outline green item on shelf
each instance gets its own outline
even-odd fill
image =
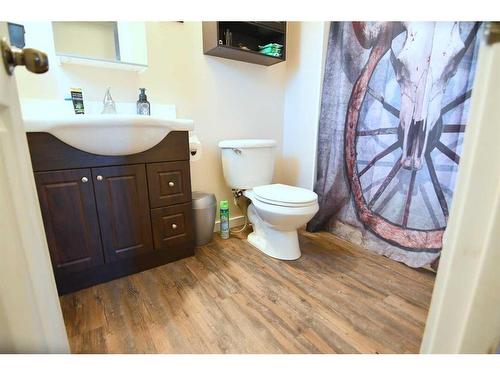
[[[282,53],[281,49],[284,46],[276,43],[270,43],[264,46],[258,46],[259,48],[259,52],[263,54],[270,55],[268,56],[280,57]]]

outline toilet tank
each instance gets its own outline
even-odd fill
[[[276,142],[274,140],[262,139],[238,139],[234,140],[224,140],[219,142],[219,146],[221,153],[223,172],[226,183],[233,189],[237,189],[241,190],[248,189],[258,186],[270,184],[272,180],[274,171]]]

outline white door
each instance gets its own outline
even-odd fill
[[[462,155],[450,214],[450,218],[443,242],[443,250],[421,349],[421,353],[493,353],[499,349],[500,335],[500,148],[498,144],[500,137],[500,23],[496,23],[497,42],[481,46],[475,82],[472,95],[471,111],[464,140]]]
[[[9,75],[4,67],[4,63],[0,60],[0,353],[14,352],[29,353],[65,353],[69,351],[68,343],[47,247],[26,138],[22,120],[14,75]],[[0,22],[0,39],[4,38],[8,39],[8,31],[6,22]],[[23,66],[15,69],[25,69]]]

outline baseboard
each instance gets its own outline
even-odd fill
[[[230,217],[229,222],[229,227],[231,228],[243,226],[245,221],[245,216],[241,215],[242,216]],[[220,232],[220,220],[219,220],[215,222],[214,231],[215,232]]]

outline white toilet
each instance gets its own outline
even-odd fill
[[[248,218],[253,226],[253,233],[249,234],[248,239],[249,243],[266,254],[277,259],[288,260],[298,259],[301,254],[298,240],[297,229],[307,223],[318,211],[317,195],[312,191],[306,189],[280,184],[271,184],[274,170],[276,141],[272,140],[256,139],[240,139],[236,140],[225,140],[218,143],[221,150],[223,171],[226,182],[234,191],[242,191],[252,202],[248,208]]]

